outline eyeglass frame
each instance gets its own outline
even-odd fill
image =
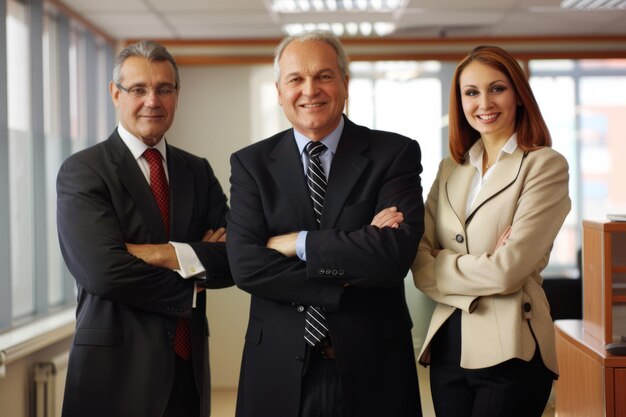
[[[134,86],[130,88],[126,88],[119,83],[115,83],[118,89],[125,92],[130,96],[135,99],[140,99],[148,97],[151,91],[154,91],[157,97],[161,98],[165,98],[173,96],[178,90],[178,86],[170,85],[166,85],[159,87],[150,87]],[[144,94],[137,93],[136,89],[145,90]],[[161,91],[166,90],[166,93]]]

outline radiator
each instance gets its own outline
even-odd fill
[[[60,417],[64,391],[68,362],[69,352],[53,357],[49,361],[36,364],[34,370],[34,381],[35,385],[34,406],[35,413],[33,415],[36,417]]]

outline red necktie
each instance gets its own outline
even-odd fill
[[[169,188],[162,161],[162,157],[159,151],[150,147],[143,154],[148,163],[150,172],[150,185],[152,192],[160,211],[166,236],[169,237],[170,226],[169,207]],[[174,342],[174,350],[180,357],[186,360],[191,356],[191,337],[190,320],[178,317]]]

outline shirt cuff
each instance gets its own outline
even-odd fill
[[[306,243],[307,231],[302,231],[298,233],[296,241],[296,254],[300,260],[307,262],[306,261]]]
[[[180,274],[182,278],[186,279],[194,277],[197,278],[203,278],[206,272],[195,252],[188,244],[176,242],[168,242],[174,247],[180,268],[175,271]]]
[[[197,292],[197,284],[198,283],[194,282],[194,287],[192,303],[192,308],[194,309],[196,308]]]

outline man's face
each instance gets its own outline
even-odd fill
[[[142,57],[130,57],[125,60],[121,68],[121,89],[111,81],[110,91],[114,105],[119,109],[121,123],[127,130],[148,145],[153,146],[160,141],[164,134],[171,126],[173,122],[178,99],[178,90],[171,94],[159,94],[158,89],[165,91],[176,86],[174,67],[167,61],[160,61],[154,62]],[[132,91],[135,87],[142,89],[148,93],[139,97],[124,90]]]
[[[296,130],[313,140],[321,140],[338,126],[348,95],[348,78],[343,79],[337,63],[337,54],[332,46],[322,41],[303,41],[295,40],[284,49],[279,62],[280,70],[280,79],[276,85],[278,93],[279,103],[283,108],[284,114]]]

